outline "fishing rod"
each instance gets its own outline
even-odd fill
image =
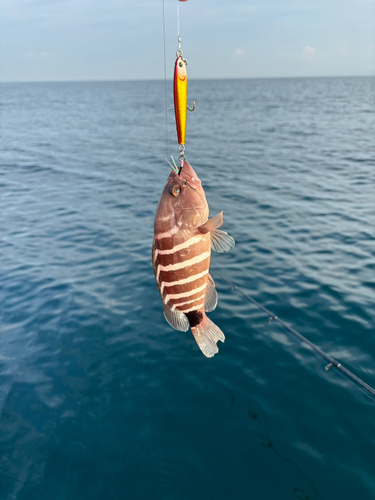
[[[338,370],[356,384],[366,391],[366,395],[371,394],[375,399],[375,389],[369,385],[349,370],[338,361],[319,347],[290,326],[251,296],[225,277],[219,272],[216,269],[211,271],[218,276],[231,287],[232,291],[236,291],[245,298],[269,316],[269,321],[275,321],[301,341],[309,346],[314,351],[329,362],[325,367],[325,371],[329,371],[333,367],[337,368]]]

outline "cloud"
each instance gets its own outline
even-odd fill
[[[293,52],[291,51],[280,51],[279,53],[281,58],[286,59],[298,61],[302,61],[311,60],[315,58],[317,52],[315,47],[308,45],[301,50]],[[322,53],[320,52],[320,56],[322,56]]]
[[[310,59],[314,57],[316,52],[316,51],[315,47],[309,46],[310,45],[306,46],[305,46],[303,50],[303,54],[305,58]]]
[[[244,50],[240,48],[237,48],[234,53],[234,56],[238,58],[238,57],[242,57],[246,54]]]
[[[29,59],[27,60],[36,59],[41,59],[48,58],[50,55],[50,53],[48,52],[34,53],[36,52],[27,52],[23,54],[24,58]]]
[[[344,74],[373,74],[374,41],[368,38],[372,28],[370,7],[374,0],[286,0],[253,1],[245,0],[206,0],[202,2],[177,2],[173,0],[165,0],[165,19],[166,51],[168,66],[172,66],[176,49],[176,3],[180,3],[180,15],[183,50],[189,60],[195,78],[233,77],[292,76]],[[2,0],[1,38],[5,49],[2,54],[0,80],[5,81],[17,81],[69,79],[135,79],[163,77],[163,15],[162,2],[125,0],[13,0]],[[211,47],[214,39],[215,51],[214,65],[207,64],[206,48]],[[146,57],[156,62],[150,70],[140,63]]]

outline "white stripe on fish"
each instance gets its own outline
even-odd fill
[[[172,299],[176,299],[183,298],[194,295],[202,291],[206,288],[206,282],[205,284],[198,288],[191,290],[191,291],[178,294],[170,295],[166,295],[164,299],[164,303],[166,304]]]
[[[166,271],[164,272],[174,271],[188,267],[201,262],[205,260],[209,257],[210,257],[210,252],[208,251],[209,252],[204,252],[201,254],[191,259],[182,261],[178,263],[172,264],[165,266],[159,265],[157,269],[156,278],[157,282],[159,282],[159,279],[160,271]]]
[[[158,255],[165,255],[172,254],[188,247],[192,245],[201,241],[202,241],[202,237],[199,235],[193,237],[178,245],[177,245],[170,249],[164,250],[160,250],[156,249],[154,255],[154,262],[155,262]],[[161,233],[164,234],[166,233]]]
[[[173,311],[178,307],[179,307],[195,302],[205,298],[205,294],[204,294],[199,297],[195,299],[188,301],[176,304],[174,304],[171,308],[172,312]],[[185,311],[182,312],[186,313],[185,312]]]
[[[175,217],[175,214],[173,213],[168,216],[159,218],[160,221],[165,222],[168,220],[170,220],[170,219]]]
[[[196,304],[194,306],[187,310],[185,310],[181,311],[185,314],[190,313],[188,312],[196,311],[203,307],[204,305],[204,300],[202,303]]]
[[[176,225],[174,225],[169,231],[162,233],[157,234],[156,237],[157,239],[161,239],[165,238],[170,237],[178,232],[180,228]]]
[[[208,269],[206,270],[193,276],[189,276],[188,278],[177,281],[171,282],[166,282],[162,281],[161,283],[160,292],[162,294],[164,290],[165,287],[177,286],[184,285],[191,282],[195,281],[203,277],[207,274],[208,274],[209,270]]]

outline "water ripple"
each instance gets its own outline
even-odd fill
[[[0,471],[0,499],[98,498],[227,498],[367,499],[374,498],[373,403],[335,370],[324,371],[325,363],[218,278],[219,306],[210,316],[227,334],[218,356],[208,362],[200,354],[191,333],[173,331],[164,320],[150,260],[154,211],[167,176],[164,98],[164,82],[90,82],[50,84],[2,84],[3,149],[0,167],[0,441],[2,448]],[[237,239],[232,253],[212,256],[212,266],[374,386],[375,272],[374,160],[372,78],[192,81],[189,89],[200,107],[188,117],[188,158],[196,168],[206,190],[211,215],[224,210],[224,228]],[[172,110],[167,116],[169,132],[167,154],[176,151]]]

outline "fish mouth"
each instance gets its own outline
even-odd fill
[[[183,185],[187,185],[195,191],[201,186],[201,182],[197,175],[190,165],[185,161],[183,166],[181,166],[178,174],[172,170],[169,175],[168,182],[172,183],[176,183],[180,184],[182,180]],[[189,167],[184,170],[184,168],[186,165]]]
[[[191,188],[195,190],[200,186],[201,186],[201,182],[196,173],[189,163],[185,161],[182,165],[179,174],[180,178],[188,184]]]
[[[186,179],[185,184],[186,185],[187,185],[192,189],[195,191],[196,191],[196,187],[195,189]]]

